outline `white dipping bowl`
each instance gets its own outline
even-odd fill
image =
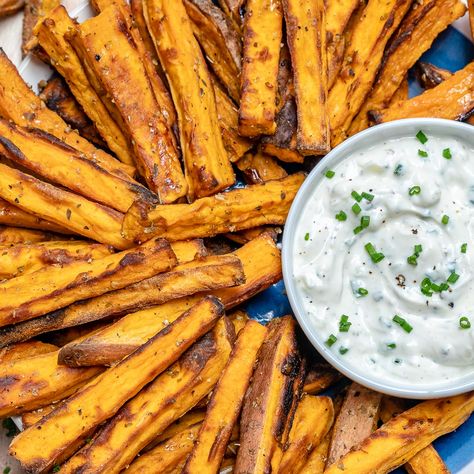
[[[423,130],[428,136],[446,135],[474,145],[474,126],[450,120],[427,118],[400,120],[372,127],[348,139],[335,148],[320,161],[311,172],[298,192],[292,205],[285,225],[282,246],[282,254],[283,276],[288,297],[295,316],[307,337],[320,354],[333,366],[350,379],[364,386],[386,394],[404,398],[427,399],[451,396],[474,390],[474,372],[458,379],[444,380],[434,380],[421,386],[397,381],[389,382],[382,380],[364,370],[359,370],[352,364],[348,365],[328,348],[311,323],[304,310],[301,299],[301,293],[296,286],[293,276],[293,252],[295,248],[295,231],[305,208],[316,187],[324,177],[324,171],[333,168],[351,155],[387,140],[416,135],[419,130]]]

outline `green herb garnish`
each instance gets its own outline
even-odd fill
[[[357,293],[361,296],[367,296],[368,294],[369,293],[367,289],[363,288],[359,288],[357,291]]]
[[[417,185],[412,187],[409,190],[409,195],[411,196],[416,195],[421,193],[421,187]]]
[[[449,216],[447,215],[443,215],[441,221],[443,225],[447,225],[449,221]]]
[[[418,155],[425,158],[428,157],[428,153],[426,151],[419,149],[418,151]]]
[[[346,315],[342,315],[340,319],[339,326],[339,331],[342,332],[348,332],[352,323],[350,322],[349,321],[349,317]]]
[[[350,349],[341,346],[339,349],[339,353],[342,355],[346,354],[349,350]]]
[[[358,193],[356,191],[352,191],[351,194],[351,195],[357,202],[361,202],[362,198],[362,196]]]
[[[345,212],[341,210],[335,216],[335,218],[339,221],[346,221],[347,217],[346,213]]]
[[[453,284],[457,282],[459,278],[459,275],[457,273],[453,272],[452,272],[447,279],[447,282]]]
[[[459,323],[461,329],[469,329],[471,326],[470,319],[464,316],[460,318]]]
[[[396,343],[390,343],[386,345],[388,346],[387,347],[391,349],[395,349],[396,347]]]
[[[464,253],[464,255],[467,251],[467,243],[463,243],[461,246],[461,253]]]
[[[409,333],[412,331],[413,327],[403,318],[398,315],[395,315],[392,320],[403,328],[405,332]]]
[[[384,254],[380,252],[377,252],[375,248],[372,243],[368,242],[364,247],[367,252],[371,258],[371,259],[374,263],[378,263],[385,258]]]
[[[450,148],[445,148],[442,152],[442,156],[446,159],[450,159],[452,158],[452,154],[451,153]]]
[[[416,138],[423,144],[425,144],[428,140],[427,136],[425,135],[423,131],[420,130],[416,135]]]
[[[328,347],[330,347],[335,344],[336,340],[337,342],[337,337],[332,334],[328,337],[328,338],[325,343]]]
[[[328,179],[332,179],[335,175],[335,172],[332,170],[327,170],[325,174],[325,175]]]
[[[360,206],[357,202],[353,204],[352,208],[351,208],[354,214],[357,215],[362,211],[360,210],[362,210]]]
[[[309,240],[310,236],[309,232],[308,234],[307,232],[304,237],[304,240],[307,241]]]
[[[375,196],[371,194],[366,192],[362,192],[361,195],[364,199],[370,202],[373,201],[374,197]]]

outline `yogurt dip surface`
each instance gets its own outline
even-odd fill
[[[331,169],[324,170],[297,222],[292,250],[293,260],[291,271],[308,323],[325,343],[326,349],[354,370],[371,375],[384,382],[397,382],[420,386],[457,379],[474,373],[474,147],[462,139],[419,131],[418,135],[388,140],[362,150],[355,151]]]

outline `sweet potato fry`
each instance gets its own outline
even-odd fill
[[[223,313],[223,306],[216,298],[210,297],[181,316],[164,331],[160,332],[129,356],[112,368],[106,371],[91,383],[81,388],[77,393],[35,425],[21,433],[11,444],[10,450],[20,461],[25,469],[33,469],[39,472],[49,469],[60,456],[77,438],[82,436],[116,413],[122,405],[132,398],[145,386],[172,364],[200,337],[209,331]],[[52,436],[59,428],[65,434],[54,441]],[[49,438],[47,450],[43,444]],[[118,384],[118,379],[123,382]],[[109,389],[113,386],[114,390]]]
[[[241,135],[253,137],[262,134],[272,135],[276,129],[275,117],[276,113],[277,82],[278,66],[282,36],[283,15],[280,0],[249,0],[246,4],[246,11],[244,23],[243,52],[241,79],[241,95],[239,115],[239,131]]]
[[[328,103],[330,114],[331,145],[335,146],[343,140],[352,121],[362,105],[375,79],[385,47],[391,35],[396,30],[412,3],[408,0],[376,0],[368,2],[360,21],[355,25],[350,44],[346,50],[343,67],[329,94]]]
[[[255,239],[261,235],[265,233],[269,235],[275,242],[277,239],[279,234],[282,232],[281,227],[277,226],[260,226],[254,228],[232,233],[232,232],[224,234],[226,238],[238,244],[243,245]]]
[[[60,185],[80,195],[103,204],[119,211],[126,212],[136,199],[142,199],[157,203],[157,197],[146,188],[138,183],[133,184],[125,181],[86,159],[76,150],[59,141],[53,136],[38,130],[28,131],[4,120],[0,120],[0,151],[11,161],[56,185]]]
[[[187,197],[191,200],[216,193],[233,184],[235,179],[231,165],[227,156],[219,130],[215,97],[210,76],[198,44],[193,34],[191,23],[186,13],[182,0],[177,0],[171,3],[161,0],[146,0],[144,12],[147,24],[161,62],[166,72],[174,101],[177,110],[183,156],[189,188]]]
[[[46,107],[39,97],[38,98],[23,80],[4,52],[0,48],[0,82],[2,86],[0,90],[0,116],[26,128],[31,127],[40,129],[54,136],[80,151],[90,160],[97,163],[103,168],[125,179],[135,174],[135,168],[120,162],[103,151],[98,149],[71,129],[56,113]]]
[[[378,416],[382,395],[353,382],[347,393],[335,423],[328,456],[327,465],[335,463],[354,447],[356,447],[374,431],[377,426]]]
[[[232,321],[236,335],[239,335],[240,332],[245,326],[250,319],[245,311],[241,310],[236,310],[232,313],[227,315],[230,320]]]
[[[368,111],[382,109],[388,106],[393,95],[405,77],[408,71],[423,53],[428,50],[435,38],[455,20],[465,14],[466,8],[459,0],[429,0],[419,5],[415,4],[400,25],[399,29],[386,48],[378,78],[350,128],[349,134],[354,134],[368,127],[369,123],[368,116]]]
[[[425,401],[406,411],[383,425],[360,444],[358,448],[348,453],[336,463],[329,466],[325,472],[327,474],[333,474],[344,472],[354,474],[364,474],[368,472],[387,472],[405,462],[440,436],[452,431],[460,426],[471,414],[474,409],[474,393],[470,392],[465,394],[449,398]]]
[[[175,266],[177,262],[174,254],[166,240],[157,239],[139,247],[101,258],[91,262],[71,262],[66,268],[56,267],[46,267],[33,273],[17,277],[0,284],[0,326],[27,320],[60,309],[77,301],[95,297],[111,291],[116,290],[169,270]]]
[[[290,51],[293,71],[295,95],[297,106],[297,150],[304,155],[319,155],[327,153],[330,149],[329,124],[327,108],[327,95],[328,91],[327,78],[327,64],[325,18],[325,9],[324,0],[282,0],[283,7],[286,23],[287,40]]]
[[[158,194],[161,203],[170,203],[185,195],[187,191],[187,185],[181,168],[173,134],[162,115],[157,113],[158,105],[145,67],[140,57],[137,46],[127,29],[125,16],[118,7],[112,5],[102,11],[99,15],[84,22],[68,37],[86,68],[97,79],[91,83],[98,92],[108,96],[108,103],[120,117],[120,122],[131,142],[135,153],[135,161],[139,172],[143,176],[151,190]],[[105,43],[109,44],[108,48],[102,47]]]
[[[98,258],[102,258],[112,253],[111,248],[102,244],[76,241],[53,241],[37,244],[20,244],[9,248],[5,248],[0,251],[0,279],[8,279],[32,273],[44,267],[53,265],[61,267],[75,261],[84,261],[89,262]]]
[[[472,0],[468,0],[467,2],[469,13],[469,21],[471,34],[474,38],[474,1]]]
[[[25,211],[57,224],[73,232],[120,249],[130,248],[131,243],[120,235],[123,218],[123,214],[104,206],[45,182],[5,165],[0,163],[0,197],[15,205]]]
[[[65,38],[65,35],[75,30],[78,25],[69,16],[63,5],[55,8],[38,24],[34,30],[40,45],[45,51],[50,61],[67,82],[71,91],[85,112],[91,119],[109,148],[124,163],[134,166],[133,152],[127,139],[118,125],[111,116],[101,99],[92,87],[77,55],[72,47]]]
[[[315,447],[319,445],[330,429],[334,420],[334,412],[333,403],[330,397],[318,397],[310,395],[305,395],[300,401],[295,412],[294,418],[288,441],[288,447],[284,452],[278,472],[282,474],[297,474],[304,466],[309,456]]]
[[[256,369],[250,386],[245,396],[241,418],[240,446],[237,456],[234,473],[239,474],[247,473],[278,472],[281,455],[281,450],[287,441],[288,432],[287,426],[291,426],[293,401],[298,398],[298,387],[295,392],[295,383],[301,382],[300,375],[301,360],[296,344],[295,323],[291,316],[272,320],[268,326],[269,334],[261,349]]]
[[[0,417],[14,416],[49,404],[56,400],[63,398],[76,391],[75,390],[103,370],[97,367],[79,368],[71,368],[57,364],[58,351],[53,351],[47,353],[6,362],[0,364],[0,413]]]
[[[323,474],[325,467],[330,443],[331,435],[330,431],[315,448],[310,454],[308,458],[306,463],[299,472],[299,474]]]
[[[9,362],[21,359],[28,358],[55,351],[59,348],[54,345],[33,340],[29,341],[11,345],[0,350],[0,364],[4,365]]]
[[[332,368],[329,364],[321,363],[311,364],[308,370],[306,376],[304,383],[303,391],[309,394],[315,395],[328,388],[336,382],[340,380],[343,376],[338,371]]]
[[[167,440],[173,437],[177,434],[197,424],[201,424],[205,417],[206,411],[202,409],[193,409],[171,424],[143,450],[146,451]]]
[[[236,29],[239,30],[243,20],[241,13],[241,9],[246,0],[218,0],[219,5],[226,14],[228,18],[232,21]]]
[[[297,173],[279,180],[274,180],[263,184],[249,186],[243,189],[236,189],[210,197],[200,199],[191,204],[178,204],[167,206],[157,206],[153,207],[141,201],[136,201],[127,213],[123,225],[123,232],[125,236],[138,242],[148,239],[158,234],[171,240],[182,240],[190,238],[213,236],[222,233],[271,224],[284,224],[291,204],[304,178],[303,173]]]
[[[63,363],[70,364],[73,359],[75,363],[87,365],[109,365],[123,358],[145,342],[157,332],[195,304],[203,296],[195,295],[189,297],[173,300],[158,306],[129,314],[116,322],[78,343],[74,342],[61,349],[59,359]],[[212,294],[220,298],[227,309],[237,305],[281,279],[281,266],[280,253],[272,239],[267,236],[263,235],[234,252],[241,260],[244,267],[246,282],[231,289],[212,290]],[[31,337],[37,333],[30,328],[12,327],[10,331],[4,331],[0,336],[0,346],[13,340],[23,333],[23,337]],[[221,281],[222,277],[216,278],[216,271],[208,276],[208,285],[210,290],[213,281]],[[77,322],[71,317],[65,324],[73,324]]]
[[[210,290],[241,284],[244,280],[244,274],[240,260],[232,255],[227,256],[210,256],[200,260],[179,266],[169,272],[149,278],[120,290],[115,290],[98,297],[75,303],[65,308],[37,318],[0,329],[0,347],[15,342],[23,341],[40,334],[125,314],[199,292],[204,292],[208,294]],[[242,293],[253,290],[244,285]],[[266,280],[266,276],[260,276],[260,280]]]
[[[419,62],[416,64],[415,71],[416,77],[421,86],[425,89],[430,89],[438,85],[453,75],[451,71],[438,67],[430,63]]]
[[[11,227],[7,226],[0,226],[0,248],[3,247],[13,246],[19,244],[30,244],[43,242],[53,240],[54,238],[53,234],[37,230],[32,230],[24,228]]]
[[[271,157],[260,152],[248,153],[245,155],[236,163],[238,168],[244,175],[248,184],[260,184],[267,181],[277,179],[281,179],[287,177],[287,172]]]
[[[55,409],[56,409],[59,402],[55,402],[50,404],[34,410],[26,412],[21,415],[22,428],[24,429],[28,428],[33,425],[39,421],[45,416],[50,413]]]
[[[6,16],[11,15],[19,11],[23,8],[25,4],[25,0],[1,0],[0,3],[0,18]]]
[[[210,66],[227,90],[229,95],[238,103],[240,94],[240,85],[239,81],[241,68],[241,41],[238,33],[234,28],[232,23],[225,15],[222,10],[213,4],[211,0],[185,0],[184,3],[188,16],[192,23],[193,32],[209,60]]]
[[[100,431],[95,439],[81,451],[71,458],[61,469],[65,473],[71,473],[80,470],[97,473],[106,472],[110,474],[118,473],[130,463],[136,455],[142,449],[174,421],[194,406],[211,391],[227,361],[231,350],[234,334],[226,318],[222,318],[211,332],[195,344],[167,371],[163,373],[123,407]]]
[[[176,467],[185,462],[187,457],[193,449],[199,431],[203,423],[198,423],[183,430],[175,435],[170,439],[135,459],[127,469],[127,474],[152,474],[156,472],[157,465],[159,466],[160,474],[171,474]],[[203,464],[198,472],[205,473]]]
[[[401,100],[408,100],[409,98],[409,88],[408,75],[406,75],[402,81],[400,85],[396,90],[390,100],[389,104],[392,104]]]
[[[470,63],[463,69],[455,73],[449,78],[437,86],[424,92],[420,95],[406,101],[401,101],[379,111],[370,111],[370,117],[377,123],[386,122],[402,118],[429,117],[463,120],[469,116],[474,107],[474,98],[471,92],[474,85],[474,63]]]
[[[232,351],[230,358],[214,390],[206,412],[206,416],[199,431],[195,444],[183,470],[183,474],[199,473],[206,474],[217,473],[224,456],[234,426],[240,413],[244,397],[250,383],[258,352],[267,334],[266,328],[255,321],[250,320],[241,331]]]

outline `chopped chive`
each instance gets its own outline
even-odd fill
[[[398,164],[395,168],[394,170],[394,174],[398,176],[400,176],[401,175],[403,170],[403,166],[402,164]]]
[[[325,343],[328,347],[330,347],[335,344],[336,340],[337,342],[337,337],[332,334],[328,337],[328,338]]]
[[[440,284],[440,291],[447,291],[449,289],[449,285],[445,282],[444,282]]]
[[[352,323],[350,322],[349,321],[349,317],[346,315],[342,315],[340,319],[339,326],[339,331],[342,332],[348,332]]]
[[[431,285],[431,290],[435,292],[439,293],[443,290],[441,290],[441,286],[436,284],[432,282]]]
[[[356,235],[363,231],[364,228],[362,226],[358,226],[353,229],[353,233]]]
[[[351,195],[357,202],[361,202],[362,198],[362,196],[358,193],[356,191],[352,191],[351,194]]]
[[[460,324],[461,329],[469,329],[471,326],[470,319],[464,316],[462,317],[461,317],[459,321],[459,326]]]
[[[421,292],[425,295],[428,296],[432,296],[431,286],[432,282],[431,282],[430,278],[427,277],[423,279],[420,285]]]
[[[396,347],[396,343],[390,343],[386,345],[388,346],[387,347],[391,349],[395,349]]]
[[[407,258],[407,263],[411,264],[412,265],[417,265],[417,257],[416,255],[412,255],[408,257]]]
[[[370,222],[370,216],[362,216],[361,219],[361,224],[360,224],[362,228],[367,228],[369,226]]]
[[[467,251],[467,243],[463,243],[461,246],[461,253],[464,253],[464,255]]]
[[[328,179],[332,179],[335,175],[335,172],[332,170],[327,170],[325,174],[325,175]]]
[[[442,156],[446,159],[450,159],[452,158],[452,154],[451,153],[450,148],[445,148],[442,152]]]
[[[447,279],[447,282],[453,284],[457,282],[459,278],[459,275],[456,273],[454,272],[453,271]]]
[[[421,187],[417,185],[412,187],[409,190],[409,195],[411,196],[416,195],[421,193]]]
[[[365,296],[369,294],[367,293],[369,293],[367,289],[363,288],[359,288],[357,291],[357,293],[361,296]]]
[[[410,333],[412,331],[413,327],[403,318],[397,315],[395,315],[392,320],[396,323],[400,325],[407,333]]]
[[[374,195],[371,194],[366,192],[362,192],[361,194],[362,198],[363,198],[368,201],[370,202],[374,199]]]
[[[309,232],[308,234],[307,232],[304,237],[304,240],[307,241],[309,240],[310,236]]]
[[[354,203],[351,209],[352,209],[353,213],[357,215],[361,212],[361,208],[359,204],[357,202],[355,203]]]
[[[420,244],[416,244],[414,247],[414,254],[418,257],[422,251],[423,249],[422,250],[422,245]]]
[[[427,136],[425,135],[423,131],[420,130],[416,135],[416,138],[423,144],[425,144],[428,140]]]
[[[441,221],[443,225],[447,225],[449,221],[449,216],[447,215],[443,215]]]
[[[342,355],[346,354],[349,350],[350,349],[341,346],[339,349],[339,353]]]
[[[347,217],[347,216],[345,212],[341,210],[335,216],[335,218],[339,221],[346,221]]]
[[[424,158],[428,157],[428,153],[426,151],[419,149],[418,151],[418,155],[422,157],[426,157]]]
[[[55,465],[52,470],[53,473],[55,473],[59,472],[61,468],[60,465]]]
[[[376,251],[376,250],[372,243],[368,242],[364,247],[367,252],[371,258],[371,259],[374,263],[378,263],[382,260],[383,260],[385,256],[381,253]]]

